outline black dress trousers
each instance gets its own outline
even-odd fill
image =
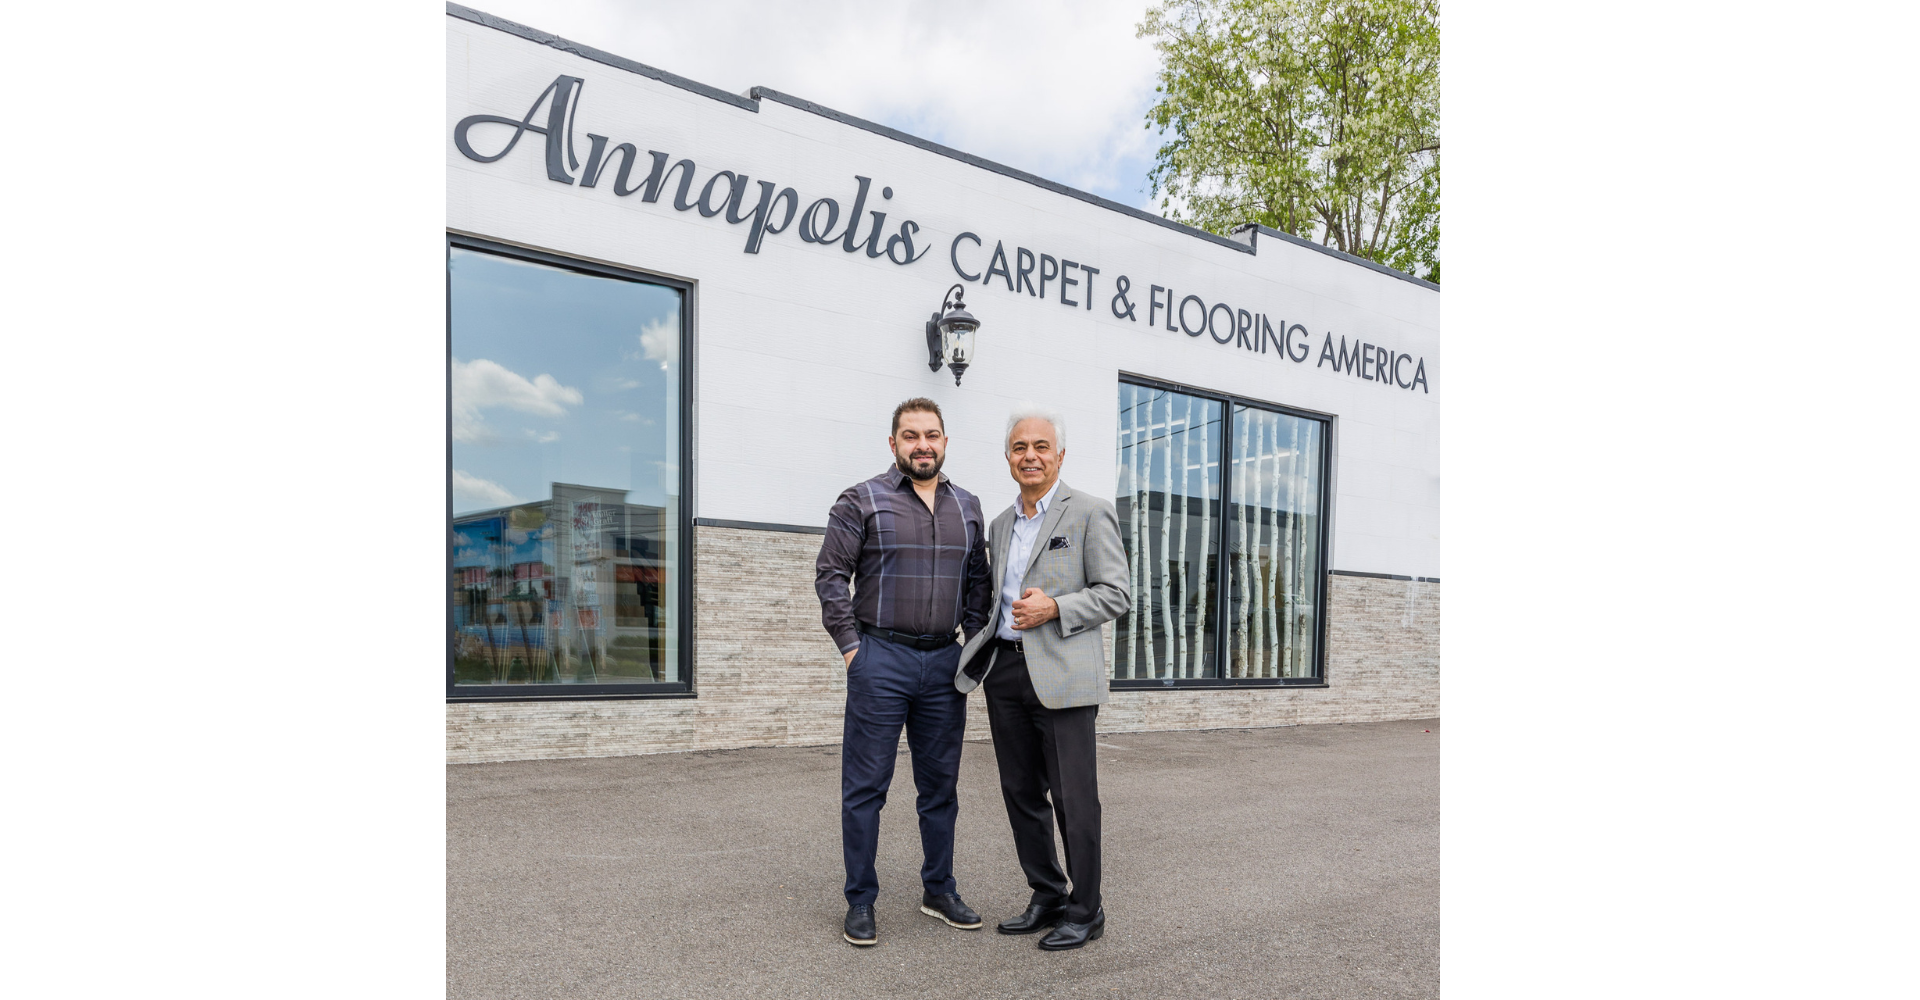
[[[1002,789],[1018,857],[1033,892],[1031,902],[1053,907],[1066,902],[1068,922],[1089,922],[1101,907],[1101,806],[1098,798],[1094,735],[1098,705],[1055,710],[1041,704],[1030,680],[1024,655],[1008,647],[1000,647],[983,684]],[[1054,850],[1054,822],[1057,817],[1066,853],[1066,874],[1062,873]]]

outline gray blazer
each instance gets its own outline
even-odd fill
[[[1021,633],[1030,677],[1040,702],[1051,710],[1107,703],[1110,675],[1100,625],[1130,610],[1128,567],[1113,505],[1104,499],[1075,492],[1061,480],[1033,548],[1021,588],[1036,587],[1058,603],[1059,618]],[[980,684],[963,671],[997,633],[1000,620],[1000,592],[1017,508],[1010,506],[993,520],[989,528],[989,549],[995,600],[986,625],[964,646],[955,678],[955,687],[965,694]]]

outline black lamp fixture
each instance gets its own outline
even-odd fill
[[[964,285],[956,284],[946,292],[940,311],[933,313],[926,325],[926,337],[929,354],[929,369],[936,372],[945,364],[952,368],[956,386],[960,384],[963,373],[970,364],[974,353],[974,337],[980,322],[966,310],[963,303]]]

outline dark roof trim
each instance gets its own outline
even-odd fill
[[[633,73],[753,112],[758,113],[758,102],[674,74],[476,10],[450,2],[445,5],[447,15],[501,31],[606,65]]]
[[[895,129],[836,111],[806,100],[763,87],[754,87],[750,92],[754,98],[770,100],[812,113],[1033,185],[1057,194],[1073,198],[1245,253],[1255,253],[1250,245],[1210,232],[1183,224],[1007,166],[899,131]]]
[[[1243,253],[1258,254],[1253,233],[1245,242],[1199,229],[1022,171],[764,87],[753,87],[748,98],[479,11],[448,1],[445,12],[451,16],[539,43],[580,57],[696,93],[757,114],[760,100],[770,100],[845,124],[1109,210]],[[1366,259],[1332,249],[1260,224],[1246,224],[1232,231],[1238,233],[1251,229],[1437,291],[1438,285]]]
[[[1250,230],[1323,253],[1336,258],[1434,290],[1440,289],[1437,284],[1364,258],[1318,244],[1306,239],[1274,229],[1263,224],[1247,223],[1232,229],[1233,234]]]
[[[1423,582],[1440,583],[1439,577],[1421,577],[1371,572],[1340,570],[1328,570],[1329,575],[1336,575],[1410,582]]]

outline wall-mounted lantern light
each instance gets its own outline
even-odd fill
[[[980,322],[964,308],[963,298],[964,286],[956,283],[944,297],[940,311],[934,313],[926,325],[926,337],[929,354],[929,369],[936,372],[945,364],[952,369],[957,387],[960,383],[962,375],[972,361],[974,353],[974,336]]]

